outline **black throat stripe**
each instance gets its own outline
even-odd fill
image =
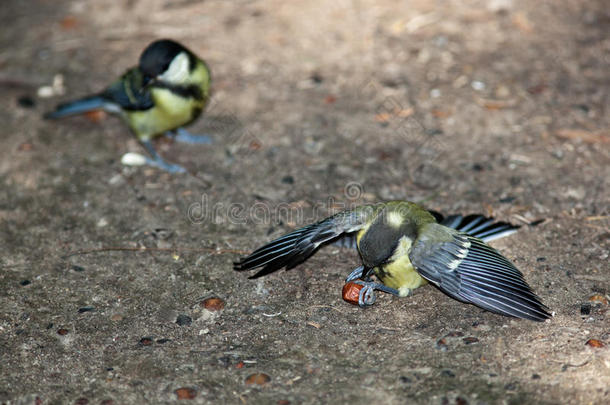
[[[153,87],[159,88],[166,89],[179,96],[187,98],[192,98],[198,100],[203,100],[203,95],[200,87],[196,85],[182,86],[169,84],[161,81],[155,83]]]

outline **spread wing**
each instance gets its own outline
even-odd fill
[[[290,269],[304,261],[314,253],[318,247],[334,240],[344,234],[355,232],[363,228],[368,222],[374,211],[371,206],[363,206],[354,210],[344,211],[319,222],[296,230],[277,239],[263,246],[238,262],[234,263],[234,269],[240,271],[254,269],[262,267],[263,268],[250,278],[256,278],[283,268]]]
[[[106,100],[119,106],[124,110],[146,110],[151,108],[155,105],[150,92],[144,84],[144,78],[142,72],[137,68],[132,68],[125,73],[121,78],[117,80],[99,95]]]
[[[438,224],[429,224],[415,241],[409,255],[410,260],[420,274],[446,294],[460,301],[473,304],[490,311],[504,315],[539,321],[549,318],[548,308],[544,306],[526,282],[522,274],[511,262],[481,240],[464,233],[455,231]]]

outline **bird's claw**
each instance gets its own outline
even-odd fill
[[[146,141],[142,141],[142,143],[152,157],[153,158],[147,158],[145,163],[150,166],[159,168],[173,174],[178,173],[187,173],[186,169],[180,165],[167,163],[156,151],[151,141],[147,139]]]
[[[364,307],[373,305],[376,300],[375,289],[371,285],[367,285],[363,281],[364,287],[360,290],[359,294],[359,298],[358,302],[360,307]]]
[[[179,128],[175,130],[167,132],[166,135],[170,137],[177,142],[189,144],[200,144],[198,145],[207,144],[212,144],[213,142],[212,138],[206,135],[198,135],[192,134],[183,128]]]
[[[362,278],[364,274],[363,275],[364,266],[360,266],[356,268],[355,268],[347,277],[345,281],[346,283],[352,281]]]
[[[382,291],[393,295],[400,296],[400,294],[398,290],[388,287],[382,284],[371,281],[369,277],[365,280],[356,280],[351,282],[364,286],[359,293],[359,297],[358,302],[360,307],[364,307],[373,305],[376,301],[376,297],[375,290]]]
[[[149,159],[145,160],[147,165],[161,169],[173,174],[180,173],[186,173],[186,169],[180,165],[167,163],[163,160],[159,159]]]

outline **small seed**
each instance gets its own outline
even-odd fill
[[[182,388],[177,389],[174,391],[176,395],[179,400],[188,399],[193,399],[196,397],[197,393],[196,389],[186,387],[182,387]]]
[[[359,305],[359,297],[360,291],[363,287],[363,285],[354,283],[352,282],[348,282],[343,286],[342,293],[343,300],[347,302],[355,305]]]
[[[270,382],[271,378],[267,374],[261,373],[250,374],[245,380],[245,385],[250,385],[254,384],[263,386]]]
[[[213,312],[222,310],[225,306],[225,302],[220,298],[216,297],[209,297],[211,298],[207,298],[200,302],[200,306],[201,306],[208,310]]]

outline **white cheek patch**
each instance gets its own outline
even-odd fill
[[[187,54],[183,52],[181,52],[174,58],[169,67],[163,74],[158,77],[163,81],[170,83],[180,83],[184,82],[188,79],[189,73],[189,58]]]

